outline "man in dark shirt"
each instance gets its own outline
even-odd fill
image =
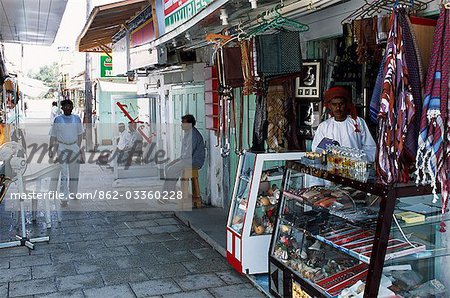
[[[187,168],[195,167],[199,169],[203,166],[205,159],[205,146],[203,138],[197,128],[195,128],[196,121],[194,116],[189,114],[182,117],[182,129],[184,132],[184,136],[182,141],[181,156],[170,163],[169,164],[166,169],[165,176],[164,191],[175,191],[176,185],[179,178],[182,174],[184,169]]]

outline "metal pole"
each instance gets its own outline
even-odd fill
[[[85,135],[86,135],[86,151],[94,151],[93,145],[92,134],[92,98],[93,100],[92,91],[92,84],[90,75],[91,71],[91,57],[90,53],[86,52],[85,55],[85,92],[84,111],[86,127]],[[87,20],[92,9],[92,0],[86,0],[86,18]]]

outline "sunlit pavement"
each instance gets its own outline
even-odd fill
[[[27,232],[30,237],[50,235],[50,243],[37,243],[34,251],[24,247],[0,249],[0,297],[209,297],[264,297],[261,293],[252,286],[247,279],[237,274],[220,254],[214,250],[188,227],[176,219],[173,212],[98,212],[90,211],[78,212],[62,211],[60,223],[53,211],[51,228],[47,229],[43,212],[39,212],[36,224],[30,221],[31,214],[27,211]],[[109,167],[92,164],[83,164],[80,170],[80,191],[91,191],[99,187],[111,187],[113,180],[113,172]],[[27,120],[27,140],[41,141],[48,137],[46,131],[32,132],[34,125],[49,118],[42,115],[50,111],[51,101],[31,102]],[[17,214],[5,210],[4,203],[0,207],[0,238],[2,242],[9,241],[18,231]],[[44,165],[31,165],[27,171],[35,171]]]

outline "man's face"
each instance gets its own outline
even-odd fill
[[[129,123],[129,128],[130,132],[134,132],[136,129],[136,123]]]
[[[192,124],[187,122],[186,120],[182,120],[182,124],[181,124],[183,132],[184,131],[186,131],[192,128]]]
[[[118,129],[120,133],[121,131],[121,134],[124,130],[125,132],[125,125],[119,125]]]
[[[334,117],[336,121],[342,121],[346,119],[347,117],[347,103],[345,99],[343,98],[335,98],[331,100],[330,105],[331,112]]]
[[[71,115],[73,109],[73,105],[69,103],[65,103],[65,104],[61,106],[62,111],[63,109],[64,115],[68,116]]]

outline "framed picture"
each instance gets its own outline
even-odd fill
[[[299,98],[313,100],[320,100],[320,96],[321,66],[321,62],[316,60],[303,60],[302,71],[300,77],[296,78],[296,97]]]

